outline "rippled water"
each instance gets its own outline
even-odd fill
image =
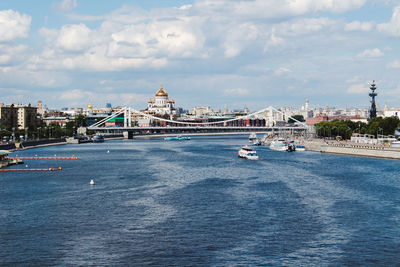
[[[168,266],[231,265],[354,266],[380,265],[393,266],[400,263],[400,190],[399,161],[303,152],[288,153],[272,151],[265,147],[256,148],[262,160],[248,161],[237,158],[238,148],[248,142],[246,138],[197,137],[189,141],[179,142],[152,140],[109,141],[102,144],[88,144],[46,147],[18,152],[19,155],[62,156],[78,156],[80,160],[25,160],[29,167],[64,167],[60,172],[42,172],[0,173],[0,265],[75,266],[105,265],[122,266],[159,265]],[[96,186],[89,186],[90,179],[95,179]]]

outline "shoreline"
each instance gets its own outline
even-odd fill
[[[327,142],[324,140],[319,140],[317,139],[312,141],[302,140],[295,141],[296,145],[304,145],[307,151],[317,152],[331,154],[354,156],[362,157],[400,160],[400,149],[394,149],[389,147],[379,146],[374,146],[345,142]],[[65,141],[59,142],[51,142],[53,140],[48,140],[52,143],[43,143],[35,145],[30,145],[22,148],[18,147],[7,150],[11,152],[14,152],[43,147],[64,145],[68,145],[69,143]],[[176,136],[176,134],[156,134],[154,135],[141,135],[135,136],[130,140],[135,140],[157,138],[171,136]],[[217,134],[213,133],[189,133],[183,135],[188,136],[213,136],[226,135],[226,133]],[[124,140],[124,138],[120,136],[116,137],[110,137],[104,140]],[[247,133],[235,133],[232,135],[247,135]]]

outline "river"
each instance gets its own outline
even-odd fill
[[[400,190],[399,161],[304,152],[291,153],[271,151],[266,147],[256,147],[261,160],[249,161],[237,158],[239,147],[248,143],[247,137],[194,137],[189,141],[135,140],[108,141],[104,143],[56,146],[32,149],[13,153],[9,156],[77,156],[80,160],[26,160],[24,165],[17,168],[63,167],[63,171],[49,172],[0,172],[0,265],[59,266],[134,266],[151,265],[174,266],[221,266],[244,265],[295,266],[366,266],[370,265],[393,266],[400,262]],[[88,185],[92,178],[97,185]]]

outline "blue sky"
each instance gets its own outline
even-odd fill
[[[77,0],[41,1],[15,0],[0,2],[0,102],[34,103],[41,99],[47,106],[54,108],[84,106],[90,103],[100,108],[110,101],[114,106],[127,105],[140,109],[145,108],[148,98],[154,95],[161,83],[178,105],[184,108],[202,105],[223,109],[227,105],[231,108],[248,107],[255,110],[268,106],[299,106],[308,98],[311,106],[368,107],[368,84],[373,79],[377,80],[378,106],[400,107],[400,2],[392,0],[301,0],[297,1],[259,0],[140,0],[135,1],[117,0],[111,1]]]

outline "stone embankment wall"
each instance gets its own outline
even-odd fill
[[[19,146],[19,148],[23,148],[21,149],[27,148],[39,146],[43,146],[47,145],[52,144],[66,143],[66,139],[64,138],[60,138],[62,139],[57,139],[41,140],[22,142]]]
[[[335,142],[313,141],[306,141],[302,144],[306,147],[306,150],[313,151],[317,151],[323,153],[329,153],[350,155],[370,157],[384,158],[393,159],[400,159],[400,150],[388,147],[376,145],[365,144],[361,144],[345,142]]]

